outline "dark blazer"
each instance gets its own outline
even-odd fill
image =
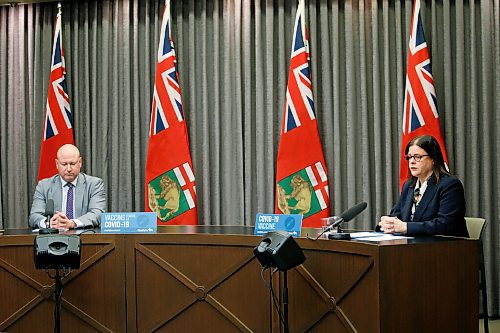
[[[407,222],[407,235],[411,236],[418,235],[445,235],[463,237],[468,237],[468,234],[465,219],[465,198],[463,186],[459,179],[453,176],[442,176],[437,184],[433,176],[427,182],[427,187],[418,205],[414,215],[413,221],[411,221],[411,213],[414,197],[414,186],[412,180],[405,182],[399,200],[390,213],[391,216],[396,216],[402,221]]]

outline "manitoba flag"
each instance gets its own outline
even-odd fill
[[[407,144],[415,137],[423,135],[430,135],[436,138],[439,143],[446,165],[448,164],[448,160],[443,138],[441,132],[437,107],[437,101],[431,69],[431,63],[428,49],[424,34],[420,12],[420,0],[414,1],[409,44],[404,109],[401,152],[400,163],[400,189],[408,176],[408,163],[404,157]]]
[[[145,180],[146,211],[156,212],[158,225],[187,224],[193,225],[197,223],[196,196],[195,180],[189,148],[189,143],[182,103],[174,47],[171,37],[170,16],[170,2],[167,0],[165,4],[161,28],[151,114]]]
[[[321,217],[329,217],[330,211],[327,171],[318,130],[317,122],[314,108],[308,42],[305,24],[305,7],[303,1],[299,1],[295,23],[288,81],[277,162],[275,213],[288,214],[303,214],[303,227],[321,227]]]
[[[60,6],[56,18],[51,61],[51,69],[49,81],[47,100],[45,112],[39,164],[38,180],[53,176],[57,173],[55,161],[58,149],[65,144],[74,144],[73,124],[73,120],[68,93],[67,94],[65,63],[62,42],[61,13]]]

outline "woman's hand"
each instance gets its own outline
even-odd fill
[[[378,224],[381,228],[381,230],[385,233],[401,233],[405,234],[407,231],[407,223],[402,221],[396,217],[388,216],[382,216],[380,221]]]

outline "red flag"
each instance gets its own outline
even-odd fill
[[[275,213],[303,214],[303,227],[321,227],[321,217],[329,217],[330,211],[327,171],[318,130],[314,107],[308,42],[305,24],[305,10],[303,2],[299,1],[296,17],[293,40],[288,81],[277,162]]]
[[[448,160],[443,138],[441,132],[437,107],[437,101],[431,69],[431,63],[422,25],[420,10],[420,0],[415,0],[414,3],[409,44],[404,108],[402,141],[400,163],[400,187],[402,187],[408,176],[408,163],[404,157],[406,145],[414,138],[421,135],[432,135],[439,142],[446,165],[448,164]]]
[[[151,114],[148,149],[146,162],[145,185],[146,211],[156,212],[158,225],[176,224],[191,225],[197,224],[195,180],[189,147],[189,142],[182,104],[174,46],[171,38],[170,15],[170,2],[167,0],[165,4],[161,28]]]
[[[51,70],[49,82],[46,108],[44,118],[44,123],[42,140],[40,154],[38,180],[56,175],[57,171],[55,161],[58,149],[65,144],[74,144],[73,121],[69,98],[67,91],[65,74],[66,74],[63,48],[62,42],[61,13],[60,8],[57,15],[53,43],[53,48],[51,62]]]

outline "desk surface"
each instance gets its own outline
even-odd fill
[[[183,235],[198,234],[221,235],[242,235],[260,237],[254,235],[254,226],[221,226],[211,225],[209,226],[201,225],[195,226],[159,226],[156,234],[170,234]],[[443,242],[453,242],[460,238],[444,236],[422,236],[395,240],[377,241],[362,241],[354,239],[348,240],[351,242],[358,242],[377,245],[392,245],[419,244]],[[27,235],[38,235],[28,228],[20,228],[16,229],[5,229],[2,236]],[[91,229],[71,230],[61,234],[100,234],[100,228]],[[297,239],[306,239],[307,235],[316,236],[320,230],[313,228],[303,228],[300,237],[294,237]],[[317,240],[333,242],[335,240],[322,239]],[[356,230],[344,230],[347,232],[356,232]],[[468,239],[466,240],[474,242],[476,240]],[[137,235],[145,235],[143,234],[134,234]]]

